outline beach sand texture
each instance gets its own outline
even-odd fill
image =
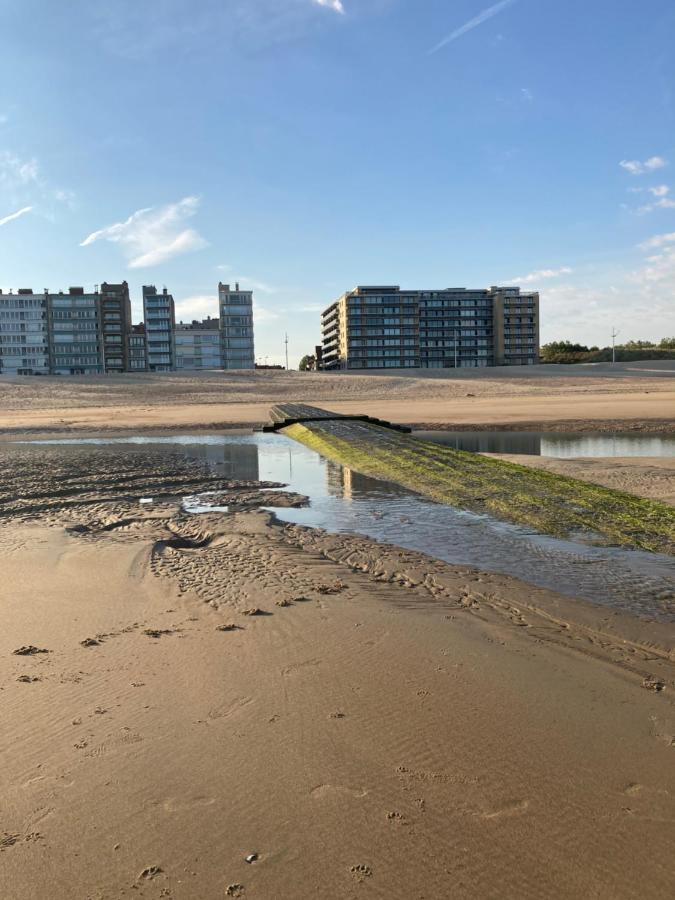
[[[675,361],[611,364],[444,370],[397,370],[391,374],[333,373],[307,373],[278,371],[179,373],[101,377],[0,378],[0,421],[4,439],[23,432],[130,429],[256,426],[267,420],[270,406],[280,403],[304,402],[346,413],[364,413],[397,422],[435,427],[503,427],[521,429],[600,431],[606,430],[675,431]]]
[[[5,447],[2,451],[0,694],[3,720],[0,777],[0,896],[14,900],[90,898],[340,898],[671,898],[675,879],[675,708],[675,627],[641,622],[564,598],[508,577],[457,567],[361,538],[277,524],[260,508],[269,486],[216,482],[203,467],[151,453]],[[187,517],[169,494],[212,487],[225,492],[233,515]],[[164,485],[168,495],[147,509],[136,502]]]

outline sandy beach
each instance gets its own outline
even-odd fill
[[[267,419],[270,406],[281,402],[304,402],[346,413],[365,413],[393,421],[432,428],[504,428],[522,430],[675,432],[675,362],[660,361],[627,364],[523,367],[446,370],[398,370],[391,375],[352,373],[308,373],[279,371],[179,373],[140,376],[0,379],[0,420],[3,437],[24,433],[140,429],[256,427]]]
[[[160,403],[122,405],[115,380],[88,385],[50,379],[45,396],[36,401],[37,380],[1,386],[0,509],[1,606],[0,685],[3,719],[0,755],[0,896],[13,900],[140,897],[182,900],[348,898],[671,898],[675,879],[672,845],[675,835],[675,623],[627,615],[487,570],[449,563],[365,537],[282,523],[262,506],[304,504],[301,494],[278,495],[277,483],[232,480],[206,464],[148,447],[15,445],[17,432],[137,428],[137,421],[185,429],[184,410],[192,409],[202,428],[269,406],[258,400],[190,404],[170,387],[184,381],[170,378]],[[549,460],[533,457],[522,461],[673,503],[673,467],[665,460]],[[592,381],[615,421],[652,424],[667,413],[673,372]],[[573,397],[565,397],[565,381],[543,376],[525,385],[523,404],[547,404],[556,393],[576,417],[585,398],[582,376],[569,377]],[[229,514],[188,515],[179,498],[213,490]],[[657,394],[653,419],[628,415],[640,411],[645,383]],[[424,402],[459,411],[475,398]],[[388,403],[406,403],[407,421],[422,401],[397,400],[398,385]],[[487,395],[484,400],[505,416],[500,397]],[[515,377],[503,386],[510,398],[521,382]],[[486,386],[487,376],[461,388]],[[385,398],[370,402],[383,415]]]

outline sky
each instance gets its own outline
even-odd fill
[[[570,340],[606,346],[615,327],[621,340],[675,336],[675,4],[668,0],[350,0],[0,0],[0,288],[62,289],[128,280],[138,320],[142,284],[168,287],[183,321],[216,314],[219,280],[254,290],[257,361],[283,362],[285,332],[293,365],[320,340],[320,309],[357,284],[392,284],[423,289],[517,284],[541,293],[542,341]]]

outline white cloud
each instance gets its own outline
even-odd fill
[[[534,98],[533,92],[528,88],[521,88],[520,92],[521,98],[524,102],[531,103],[533,102]]]
[[[670,191],[669,186],[665,185],[661,185],[647,188],[648,192],[649,192],[655,197],[665,197]]]
[[[434,54],[447,45],[482,24],[496,15],[504,9],[513,4],[517,0],[502,0],[487,8],[445,37],[429,51],[429,55]]]
[[[675,200],[665,196],[663,196],[653,203],[645,204],[637,209],[638,214],[643,215],[660,208],[667,209],[675,208]]]
[[[657,156],[653,156],[644,161],[634,160],[622,160],[619,164],[623,169],[634,175],[639,175],[660,169],[666,166],[667,162],[663,157]]]
[[[521,284],[527,284],[555,278],[570,274],[574,271],[568,267],[562,267],[558,269],[548,269],[536,270],[525,275],[516,277],[510,281]]]
[[[182,227],[185,221],[196,213],[200,201],[198,197],[190,196],[178,202],[157,208],[144,208],[133,213],[126,221],[107,226],[90,234],[81,242],[80,246],[88,246],[99,240],[106,240],[112,243],[119,243],[128,259],[129,268],[135,269],[155,266],[176,256],[202,249],[209,244],[195,229]]]
[[[654,236],[639,245],[640,249],[647,250],[655,248],[658,248],[670,243],[675,243],[675,232],[672,232]]]
[[[22,216],[32,211],[32,206],[26,206],[0,219],[0,227],[5,225],[12,221],[17,219]]]
[[[340,0],[312,0],[315,4],[323,7],[328,8],[340,14],[344,14],[345,12],[343,4]]]
[[[208,317],[217,318],[219,315],[219,307],[217,289],[211,295],[196,295],[181,300],[176,299],[175,303],[176,309],[176,320],[189,323],[193,320],[201,320]]]

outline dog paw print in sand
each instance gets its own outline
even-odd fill
[[[240,898],[244,896],[245,892],[245,888],[242,884],[237,883],[229,885],[226,889],[225,894],[226,897],[236,898]]]
[[[33,683],[41,681],[41,678],[38,676],[22,675],[17,677],[17,682],[24,683]]]
[[[370,866],[362,864],[351,866],[349,871],[353,878],[358,882],[362,882],[368,878],[372,877],[373,872]]]
[[[387,820],[393,824],[402,825],[407,824],[404,815],[396,811],[391,811],[386,814]]]

